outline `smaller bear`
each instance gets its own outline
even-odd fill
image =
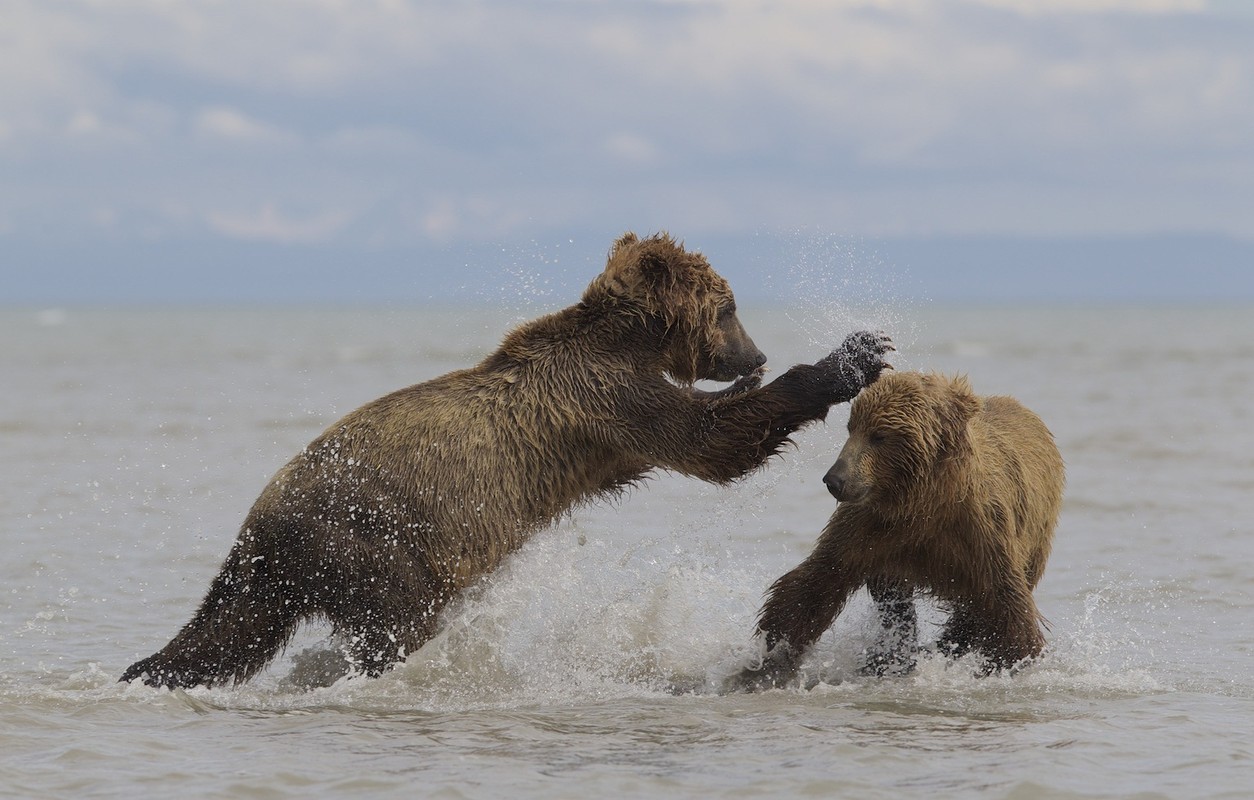
[[[1039,654],[1045,642],[1032,592],[1041,577],[1051,546],[1064,488],[1064,464],[1052,435],[1039,417],[1009,396],[975,396],[966,378],[905,372],[886,374],[862,392],[851,406],[847,442],[823,481],[839,503],[810,556],[772,585],[756,626],[767,650],[761,664],[747,667],[728,680],[727,688],[753,690],[780,686],[792,680],[806,651],[831,624],[853,592],[865,584],[875,603],[891,647],[871,655],[867,670],[877,674],[911,668],[917,640],[914,591],[926,590],[953,611],[937,643],[952,658],[974,650],[984,656],[986,673],[1007,668]]]

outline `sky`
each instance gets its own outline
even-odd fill
[[[600,268],[613,237],[666,230],[707,255],[743,298],[787,299],[801,263],[862,284],[883,279],[907,296],[945,301],[1254,302],[1254,2],[1240,0],[494,0],[448,3],[399,0],[0,0],[0,304],[409,303],[491,300],[540,287],[573,298]]]

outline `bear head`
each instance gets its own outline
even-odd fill
[[[657,333],[663,371],[679,383],[688,385],[698,380],[729,381],[757,370],[767,359],[750,338],[737,317],[735,301],[728,282],[716,273],[701,253],[687,251],[665,232],[641,240],[633,233],[625,233],[610,250],[605,271],[593,281],[584,294],[584,303],[612,303],[616,308],[635,315]]]
[[[852,404],[848,424],[848,438],[835,463],[824,476],[824,482],[834,497],[842,503],[872,503],[878,508],[890,508],[907,504],[916,496],[915,487],[930,479],[944,459],[959,457],[968,447],[967,424],[983,406],[965,378],[913,372],[889,372],[861,392]]]

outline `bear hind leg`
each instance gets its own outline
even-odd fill
[[[995,670],[1012,669],[1023,661],[1037,657],[1045,647],[1045,638],[1041,628],[1041,617],[1026,581],[1018,582],[1006,592],[1007,596],[998,611],[989,621],[989,634],[984,650]]]
[[[980,653],[985,659],[981,674],[987,675],[1013,668],[1021,662],[1039,655],[1044,646],[1045,641],[1039,625],[1038,613],[1029,593],[1020,591],[1019,602],[1011,602],[991,611],[984,611],[966,604],[960,604],[954,610],[938,642],[940,648],[948,657],[956,659],[974,651]]]
[[[433,626],[426,623],[425,617],[416,621],[401,619],[396,612],[387,612],[375,607],[362,610],[336,627],[347,634],[347,657],[353,670],[371,678],[376,678],[391,669],[420,647],[434,633]]]
[[[156,653],[131,665],[118,680],[128,682],[141,678],[150,686],[176,688],[242,682],[260,671],[289,641],[300,620],[301,610],[289,603],[282,588],[255,577],[247,582],[238,573],[239,557],[231,558],[211,584],[210,590],[193,617],[166,646]]]
[[[337,632],[344,637],[346,654],[353,670],[369,677],[379,677],[418,649],[435,634],[436,618],[452,593],[431,591],[429,582],[421,580],[416,575],[391,573],[372,583],[355,586],[327,610],[327,616]]]

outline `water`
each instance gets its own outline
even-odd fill
[[[973,678],[971,665],[926,659],[909,678],[872,679],[858,675],[859,653],[871,634],[870,603],[859,594],[804,666],[810,688],[728,697],[710,691],[750,653],[752,620],[768,583],[803,557],[834,506],[819,480],[841,445],[845,415],[839,408],[768,469],[729,489],[662,474],[621,501],[587,507],[537,538],[488,583],[450,611],[444,633],[384,678],[300,692],[288,680],[325,641],[327,631],[309,627],[271,669],[243,688],[170,692],[115,683],[125,666],[160,647],[187,620],[225,554],[245,511],[271,473],[333,419],[383,392],[471,363],[496,344],[506,327],[555,305],[508,310],[0,311],[0,443],[0,796],[389,797],[779,797],[1236,798],[1254,793],[1254,507],[1254,423],[1254,316],[1249,309],[941,309],[876,303],[747,310],[743,320],[776,369],[817,357],[854,325],[882,325],[899,340],[898,366],[966,372],[980,393],[1014,393],[1048,421],[1068,463],[1069,485],[1054,552],[1036,596],[1052,627],[1046,657],[1015,677]],[[925,637],[943,617],[925,607]]]

